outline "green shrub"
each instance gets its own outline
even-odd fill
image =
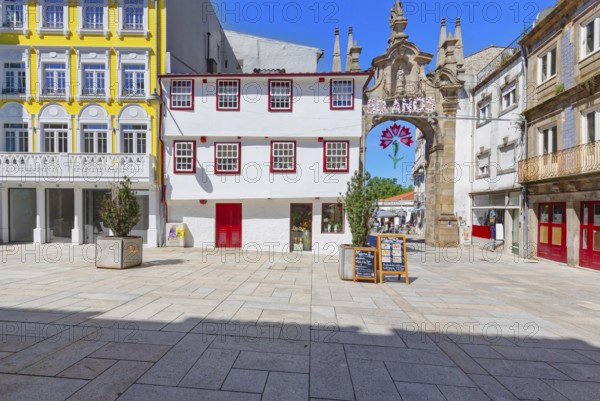
[[[125,178],[120,184],[112,189],[111,193],[104,198],[101,205],[100,216],[106,226],[110,228],[116,237],[126,237],[139,221],[141,217],[140,206],[135,194],[131,188],[131,182],[129,178]]]
[[[346,194],[341,197],[340,202],[344,205],[350,226],[352,237],[352,245],[356,247],[361,247],[367,245],[367,238],[370,232],[371,221],[374,217],[377,207],[377,196],[372,185],[369,184],[370,174],[363,175],[361,172],[357,171],[348,183]]]

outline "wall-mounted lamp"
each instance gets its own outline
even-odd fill
[[[319,137],[318,140],[318,142],[322,143],[324,139],[322,138],[324,137]]]
[[[160,103],[158,104],[163,104],[163,101],[161,95],[160,97],[156,88],[155,88],[153,93],[152,94],[149,99],[149,101],[154,101]]]
[[[206,200],[201,200],[198,202],[202,205],[205,205],[209,202]]]
[[[207,84],[208,82],[208,80],[206,79],[204,79],[202,80],[203,84]]]
[[[204,136],[200,137],[201,144],[202,143],[206,143],[207,141],[207,137],[205,136]]]

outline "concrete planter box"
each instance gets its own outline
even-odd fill
[[[354,260],[353,262],[354,254],[354,247],[351,245],[339,245],[339,264],[338,271],[340,279],[352,281],[354,278]]]
[[[142,264],[143,242],[143,237],[98,237],[96,245],[96,267],[108,269],[125,269],[141,265]]]

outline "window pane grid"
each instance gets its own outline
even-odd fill
[[[216,144],[216,172],[232,172],[234,173],[239,171],[239,144]]]
[[[146,125],[124,125],[121,127],[123,142],[123,153],[130,154],[142,154],[146,153],[146,147],[147,129]]]
[[[172,108],[192,108],[193,86],[192,81],[172,81],[171,97],[172,103]]]
[[[175,144],[175,160],[176,172],[194,172],[194,142],[179,142]]]
[[[292,96],[291,82],[285,81],[274,81],[270,83],[270,108],[274,110],[291,110],[291,94]]]
[[[272,167],[273,171],[293,171],[295,168],[295,143],[291,142],[274,142],[272,148]]]
[[[84,22],[83,27],[86,29],[103,29],[103,23],[104,15],[103,4],[104,0],[85,0],[84,11]]]
[[[4,13],[2,22],[2,26],[6,28],[22,28],[24,23],[23,17],[24,15],[24,5],[22,0],[4,0]]]
[[[353,80],[333,80],[332,83],[332,104],[333,108],[349,108],[353,106]]]
[[[128,96],[143,96],[145,93],[145,79],[146,67],[143,65],[125,65],[124,68],[124,80],[123,95]]]
[[[89,65],[84,65],[84,85],[83,95],[105,95],[105,66],[98,64],[93,64]]]
[[[239,85],[238,81],[218,81],[218,109],[224,109],[237,110],[239,106],[238,98],[239,92]]]
[[[50,63],[44,65],[45,75],[45,83],[44,94],[49,95],[64,95],[66,92],[66,68],[65,64],[54,63]]]
[[[59,153],[68,153],[68,124],[48,124],[43,126],[44,134],[44,151],[50,153],[58,152]]]
[[[107,153],[108,149],[108,126],[99,124],[100,125],[83,125],[84,139],[84,153]]]
[[[144,0],[125,0],[124,5],[124,29],[129,30],[143,30],[144,28],[143,22],[144,12]]]
[[[5,140],[5,152],[28,152],[28,124],[18,124],[8,123],[4,124]]]
[[[348,165],[347,161],[348,157],[348,144],[344,142],[326,142],[326,170],[342,170],[344,171],[348,169]]]
[[[26,72],[24,63],[4,63],[4,86],[2,92],[4,94],[24,94],[26,90]]]
[[[63,0],[45,0],[43,22],[45,28],[56,29],[62,29],[64,26],[64,5]]]

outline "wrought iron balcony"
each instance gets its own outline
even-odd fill
[[[80,154],[38,153],[0,153],[0,182],[86,182],[90,183],[103,182],[112,182],[117,181],[126,176],[134,182],[149,182],[153,181],[154,163],[154,156],[146,154]]]
[[[596,172],[600,173],[600,141],[595,142],[528,159],[519,162],[519,183],[528,183],[553,179],[558,178],[563,178],[592,173]]]

